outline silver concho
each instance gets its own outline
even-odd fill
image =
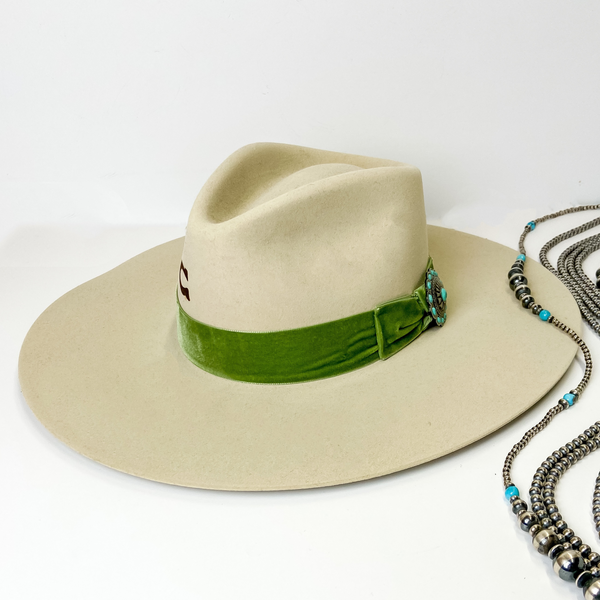
[[[446,320],[446,307],[447,293],[440,278],[435,270],[428,268],[426,275],[426,280],[425,284],[428,307],[434,321],[439,327],[443,326]]]

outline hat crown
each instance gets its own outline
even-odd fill
[[[178,292],[182,308],[194,319],[219,328],[246,331],[269,331],[302,327],[330,321],[371,310],[377,305],[411,292],[422,283],[428,256],[427,234],[421,176],[418,168],[393,161],[274,143],[260,143],[243,147],[223,162],[204,185],[190,213],[180,268]]]

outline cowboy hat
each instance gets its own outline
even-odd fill
[[[59,439],[82,454],[118,470],[149,479],[184,486],[229,490],[275,490],[319,487],[367,479],[399,471],[455,451],[501,428],[544,396],[563,375],[577,350],[566,337],[518,310],[505,278],[517,252],[494,242],[454,230],[427,225],[420,170],[394,161],[273,143],[245,145],[226,159],[205,184],[191,211],[185,237],[157,246],[63,295],[38,318],[25,338],[18,365],[23,395],[40,421]],[[528,268],[540,301],[578,330],[581,321],[575,301],[563,285],[535,261]]]

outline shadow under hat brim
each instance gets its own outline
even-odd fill
[[[225,490],[278,490],[320,487],[363,480],[395,472],[438,458],[473,443],[514,419],[543,397],[563,375],[574,358],[577,347],[566,335],[522,309],[507,285],[506,274],[517,254],[514,250],[482,238],[444,228],[428,226],[430,254],[448,292],[448,320],[443,328],[432,327],[393,357],[343,375],[319,381],[285,385],[259,385],[222,379],[198,369],[184,356],[177,343],[175,287],[184,238],[151,249],[65,294],[36,319],[24,342],[18,364],[22,391],[31,409],[47,429],[75,451],[115,469],[147,479],[184,486]],[[525,269],[536,299],[576,331],[582,329],[579,309],[567,289],[543,267],[530,259]]]

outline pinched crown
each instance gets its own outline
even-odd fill
[[[268,331],[301,327],[334,320],[369,310],[386,301],[412,292],[422,282],[428,255],[427,235],[421,176],[417,168],[393,161],[273,143],[262,143],[243,147],[228,158],[209,179],[198,196],[190,215],[179,273],[179,301],[186,312],[195,319],[216,327],[245,331]]]

